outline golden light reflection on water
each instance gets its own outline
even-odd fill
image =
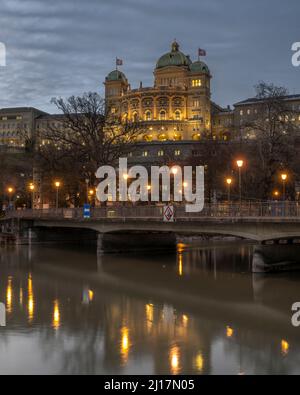
[[[151,330],[153,326],[154,312],[154,308],[153,304],[147,304],[146,307],[146,318],[147,328],[149,332]]]
[[[288,355],[290,347],[289,343],[285,340],[282,340],[281,343],[281,351],[284,356]]]
[[[130,343],[129,330],[127,326],[123,326],[121,329],[121,338],[120,351],[122,359],[123,364],[126,364],[128,360],[130,348]]]
[[[183,257],[182,253],[179,253],[178,258],[178,272],[179,276],[183,276]]]
[[[54,306],[52,322],[52,326],[55,330],[59,329],[61,322],[60,312],[59,301],[57,300],[54,301]]]
[[[34,298],[33,287],[33,283],[31,274],[29,274],[28,283],[28,320],[30,324],[33,321],[34,317],[35,303]]]
[[[178,375],[179,374],[181,369],[180,364],[180,350],[178,346],[173,346],[170,351],[170,357],[169,355],[170,361],[170,368],[171,374],[176,375]]]
[[[91,290],[88,291],[89,302],[92,302],[94,299],[94,292]]]
[[[229,338],[233,337],[234,333],[234,330],[229,326],[227,326],[226,330],[226,334],[227,338]]]
[[[6,303],[7,313],[12,313],[12,302],[13,298],[12,281],[12,277],[9,277],[8,279],[8,283],[6,293]]]
[[[202,354],[200,352],[195,358],[194,362],[194,366],[195,368],[198,372],[202,372],[203,371],[204,363],[204,359]]]
[[[23,288],[20,288],[19,299],[19,303],[22,308],[23,306]]]

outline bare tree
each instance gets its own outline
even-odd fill
[[[122,120],[107,107],[105,100],[100,97],[97,93],[87,93],[80,97],[73,96],[65,100],[61,98],[51,100],[63,114],[57,121],[51,122],[44,134],[44,138],[60,151],[65,161],[68,157],[73,165],[81,167],[82,175],[92,180],[98,167],[105,165],[116,165],[119,158],[129,153],[132,145],[141,131],[137,124]]]
[[[278,176],[278,172],[282,169],[290,168],[293,158],[296,153],[295,146],[295,140],[299,131],[299,127],[295,121],[300,114],[294,110],[286,99],[288,92],[285,88],[262,82],[256,86],[256,96],[257,102],[255,114],[251,120],[245,122],[241,125],[242,131],[252,131],[255,135],[257,158],[253,158],[255,175],[260,190],[257,191],[263,199],[268,199]]]

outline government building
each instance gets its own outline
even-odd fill
[[[154,69],[154,82],[152,87],[144,87],[142,82],[137,89],[132,89],[129,81],[124,73],[117,68],[108,74],[104,81],[106,102],[110,112],[124,121],[134,122],[139,125],[140,134],[129,156],[133,162],[164,162],[167,154],[171,157],[177,157],[178,161],[187,157],[200,155],[197,147],[203,146],[206,136],[224,143],[240,139],[251,140],[256,138],[255,131],[249,131],[241,133],[241,125],[254,120],[261,102],[257,99],[252,98],[240,101],[231,107],[223,108],[211,100],[211,85],[212,75],[208,66],[199,58],[193,61],[190,56],[183,53],[178,43],[174,41],[171,45],[170,51],[159,58]],[[34,108],[23,107],[21,108],[6,108],[0,109],[0,148],[19,149],[24,147],[24,133],[29,137],[35,134],[42,135],[41,131],[62,123],[63,115],[49,114]],[[292,111],[300,112],[300,95],[292,95],[284,97]],[[300,115],[292,120],[300,124]]]

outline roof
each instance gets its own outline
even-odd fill
[[[264,101],[264,99],[260,99],[253,97],[255,98],[249,98],[243,101],[239,102],[233,105],[235,106],[239,106],[252,104],[259,103]],[[296,100],[300,100],[300,94],[296,94],[292,95],[288,95],[283,97],[283,99],[288,101],[291,100],[291,101]]]

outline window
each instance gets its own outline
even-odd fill
[[[174,140],[177,141],[181,141],[182,139],[182,135],[178,133],[175,133],[174,136]]]
[[[247,111],[247,115],[250,115],[251,114],[251,110],[249,108]]]
[[[167,111],[163,110],[161,112],[160,110],[159,116],[160,120],[166,120],[166,112]]]
[[[144,136],[144,141],[149,142],[153,141],[153,135],[149,134]]]
[[[148,151],[144,151],[142,154],[143,157],[148,157]]]
[[[194,79],[196,80],[192,80],[192,87],[200,87],[202,86],[202,82],[201,79]]]
[[[165,151],[162,150],[158,151],[158,155],[159,157],[163,157],[164,156],[164,152]]]
[[[161,141],[167,141],[167,135],[163,133],[164,134],[160,134],[158,137],[158,140]]]
[[[198,100],[194,100],[193,103],[193,107],[198,108],[200,107],[200,101]]]
[[[152,119],[152,115],[151,111],[146,111],[145,115],[145,119],[146,121],[150,121]]]
[[[193,140],[197,141],[200,140],[201,140],[201,134],[199,133],[197,134],[195,134],[192,136]]]
[[[174,154],[176,155],[174,156],[178,156],[177,157],[181,155],[181,151],[179,150],[175,150]]]
[[[135,112],[133,114],[133,122],[138,122],[138,114],[139,113]]]
[[[244,114],[243,110],[240,111],[240,116],[243,116]]]
[[[175,113],[175,120],[181,120],[181,112],[178,110],[176,110]]]

